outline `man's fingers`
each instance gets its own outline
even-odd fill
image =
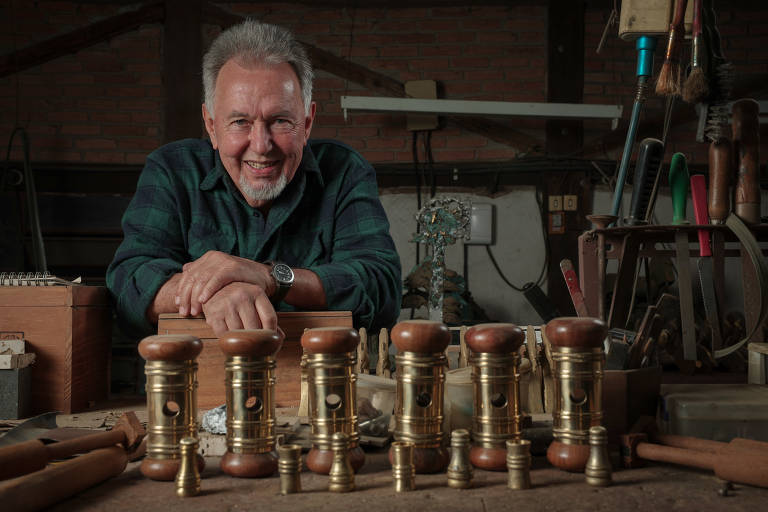
[[[244,329],[262,329],[262,324],[254,306],[252,303],[248,302],[249,303],[243,303],[240,308],[240,317],[242,321]]]
[[[265,293],[261,293],[254,299],[254,304],[262,326],[265,329],[277,330],[278,326],[276,313],[272,304]]]
[[[177,289],[177,299],[180,315],[185,316],[190,312],[190,299],[191,289],[194,283],[192,277],[183,273]]]
[[[225,315],[225,320],[228,330],[243,329],[243,324],[240,315],[237,310],[229,306]]]

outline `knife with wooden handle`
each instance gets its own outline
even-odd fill
[[[729,188],[731,184],[732,153],[730,140],[726,137],[722,137],[710,143],[709,152],[709,180],[708,203],[708,210],[711,223],[716,225],[724,224],[730,212],[730,199]]]
[[[760,223],[760,194],[759,171],[759,104],[754,99],[742,99],[733,103],[732,112],[733,116],[732,129],[733,133],[734,151],[738,164],[738,171],[734,195],[734,212],[746,223]]]
[[[698,232],[700,248],[700,257],[697,263],[705,311],[711,329],[713,350],[722,347],[722,338],[716,293],[715,294],[713,264],[710,243],[710,231],[701,228]],[[691,176],[691,189],[695,219],[698,225],[709,225],[707,210],[707,195],[705,177],[700,174]]]

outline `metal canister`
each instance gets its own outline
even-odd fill
[[[415,473],[433,473],[443,471],[449,463],[449,453],[443,445],[444,435],[442,431],[446,359],[445,350],[449,343],[451,336],[447,327],[439,322],[424,320],[411,320],[398,323],[392,330],[391,337],[398,350],[396,358],[397,370],[395,415],[396,423],[394,436],[397,441],[414,443]],[[393,453],[390,449],[390,462]]]
[[[585,468],[586,483],[595,486],[608,486],[612,483],[611,466],[608,450],[608,437],[606,428],[602,426],[594,426],[589,429],[590,454]]]
[[[333,434],[331,443],[333,455],[332,465],[329,471],[329,491],[334,492],[349,492],[355,490],[354,472],[349,457],[349,436],[345,433],[340,431]]]
[[[312,447],[306,459],[307,468],[316,473],[328,475],[333,460],[332,437],[337,431],[349,435],[349,454],[352,467],[356,473],[364,463],[365,457],[359,445],[359,435],[356,402],[356,374],[354,370],[356,361],[356,349],[359,342],[359,333],[353,329],[340,327],[311,328],[304,332],[301,338],[301,343],[306,352],[307,359],[308,397]]]
[[[554,376],[553,441],[548,448],[547,457],[551,464],[561,469],[580,472],[584,470],[589,454],[589,429],[593,426],[600,426],[602,419],[602,387],[604,356],[603,341],[607,333],[607,328],[603,322],[595,318],[562,317],[551,320],[545,327],[545,334],[551,345],[552,358],[554,363]]]
[[[510,439],[506,441],[507,453],[507,457],[506,461],[508,472],[508,488],[515,490],[522,490],[531,488],[530,472],[531,462],[530,445],[530,441],[522,439],[516,440]]]
[[[519,357],[518,350],[523,343],[525,335],[517,325],[506,323],[477,324],[466,331],[465,338],[466,342],[471,351],[469,361],[472,371],[474,401],[472,434],[474,443],[470,452],[470,460],[474,466],[488,470],[505,471],[507,454],[506,441],[510,439],[519,440],[521,435],[520,386]]]
[[[280,476],[280,493],[284,495],[301,492],[301,483],[300,479],[301,465],[301,446],[294,444],[283,444],[278,447],[278,469]]]
[[[275,403],[274,394],[276,361],[275,356],[282,346],[283,337],[275,331],[263,329],[250,330],[233,330],[223,333],[219,338],[219,345],[226,358],[225,367],[227,451],[222,458],[220,466],[223,472],[235,477],[264,477],[272,475],[277,468],[277,460],[273,452],[275,441]]]
[[[473,470],[469,457],[470,441],[470,434],[468,430],[464,429],[457,429],[452,431],[451,438],[451,457],[450,462],[447,468],[447,483],[449,487],[461,489],[469,488],[472,486]]]
[[[406,492],[415,490],[415,472],[413,452],[413,447],[412,443],[398,442],[391,443],[392,463],[392,468],[394,487],[396,492]]]
[[[145,359],[146,389],[148,415],[147,442],[147,454],[141,465],[141,471],[146,477],[156,480],[173,481],[180,466],[180,456],[179,443],[183,437],[197,437],[197,381],[196,377],[197,367],[196,358],[202,350],[202,343],[197,337],[186,335],[154,335],[143,339],[138,348],[140,355]],[[203,471],[204,459],[197,453],[198,470]]]

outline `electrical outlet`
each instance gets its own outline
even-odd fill
[[[549,211],[563,211],[563,195],[548,195],[549,205]]]
[[[578,197],[577,195],[563,195],[563,210],[568,211],[577,211]]]

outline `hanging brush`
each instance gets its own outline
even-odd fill
[[[690,104],[700,103],[706,100],[709,94],[708,80],[703,65],[703,60],[706,52],[703,46],[702,29],[702,0],[694,0],[693,6],[692,51],[691,70],[683,85],[682,94],[683,100]]]
[[[729,115],[729,100],[733,86],[734,78],[733,65],[723,56],[720,34],[717,27],[717,16],[714,9],[713,0],[705,0],[702,13],[707,35],[709,39],[707,45],[710,53],[709,78],[709,97],[705,105],[706,125],[703,132],[710,141],[715,142],[725,137],[729,137],[728,121]]]
[[[682,43],[684,35],[684,18],[687,5],[687,0],[677,0],[673,20],[670,26],[667,49],[664,62],[656,83],[656,87],[655,91],[657,95],[668,96],[679,96],[681,91],[680,78],[680,54],[682,51]]]

